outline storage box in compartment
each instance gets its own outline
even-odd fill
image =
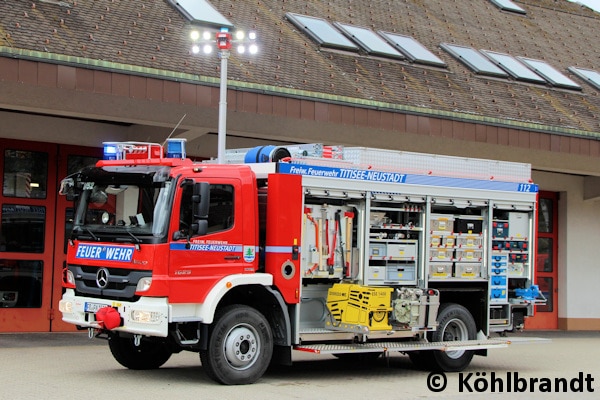
[[[529,217],[527,213],[519,212],[510,212],[508,216],[509,228],[509,236],[512,238],[523,239],[529,237]]]
[[[508,259],[507,255],[499,254],[493,254],[491,257],[492,262],[503,263],[504,263],[505,266]]]
[[[461,235],[457,237],[457,246],[460,248],[482,248],[483,244],[483,237],[479,236],[471,235]]]
[[[382,266],[376,266],[378,267],[370,266],[368,267],[367,268],[367,280],[371,282],[382,282],[385,280],[386,276],[386,267]]]
[[[384,212],[371,212],[370,215],[370,225],[375,226],[380,226],[387,222],[388,220],[386,217],[386,213]]]
[[[369,246],[369,256],[372,257],[386,257],[387,253],[387,244],[385,243],[370,243]]]
[[[518,252],[527,252],[529,245],[528,241],[522,240],[514,240],[510,241],[492,241],[492,247],[494,250],[498,250]]]
[[[497,238],[506,238],[508,237],[509,229],[509,223],[506,221],[493,221],[492,224],[492,237]]]
[[[492,276],[490,280],[491,285],[494,286],[506,286],[507,284],[507,277],[505,276]]]
[[[451,235],[449,236],[436,235],[432,235],[430,243],[431,247],[446,247],[451,248],[455,246],[456,242],[456,237]]]
[[[431,238],[430,243],[431,247],[441,247],[443,242],[444,237],[442,236],[436,235],[432,235]]]
[[[417,248],[416,244],[412,243],[391,243],[387,245],[387,259],[395,259],[414,260],[417,255]]]
[[[429,279],[444,279],[448,278],[452,276],[453,263],[444,263],[437,262],[433,263],[430,263],[429,268]]]
[[[475,249],[466,249],[462,248],[456,250],[456,259],[459,261],[480,261],[483,257],[483,250]]]
[[[454,229],[455,232],[461,234],[478,234],[482,233],[483,227],[483,218],[468,218],[460,217],[456,219]]]
[[[493,240],[492,243],[492,248],[493,250],[502,251],[509,251],[510,249],[510,243],[509,241],[501,240]]]
[[[510,250],[513,251],[520,251],[522,248],[522,243],[525,243],[522,241],[510,241],[509,244]]]
[[[526,277],[525,266],[524,264],[509,264],[509,265],[507,269],[509,277]]]
[[[457,278],[470,279],[482,277],[481,276],[482,263],[456,263],[455,268],[455,277]]]
[[[396,265],[394,266],[387,266],[387,277],[386,281],[391,282],[412,282],[416,280],[415,272],[415,265]]]
[[[493,288],[491,291],[491,301],[494,302],[502,302],[507,300],[507,290],[504,288]]]
[[[442,247],[438,247],[440,248],[434,248],[430,249],[429,253],[431,262],[432,261],[451,261],[453,257],[454,250]]]
[[[512,263],[524,263],[528,262],[528,254],[516,253],[511,253],[509,256],[509,261]]]
[[[438,232],[443,232],[452,233],[454,228],[454,217],[451,215],[437,215],[431,214],[430,227],[431,231]]]

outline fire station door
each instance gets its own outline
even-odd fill
[[[72,203],[67,204],[65,200],[57,200],[57,183],[67,172],[67,163],[78,170],[84,162],[95,160],[82,160],[78,155],[95,149],[53,145],[32,142],[1,140],[0,145],[0,171],[3,181],[0,204],[0,332],[46,332],[52,330],[74,330],[73,326],[61,328],[60,313],[56,310],[61,294],[62,271],[66,257],[64,242],[67,229],[67,208],[72,207]]]

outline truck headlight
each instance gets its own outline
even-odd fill
[[[73,312],[73,304],[71,301],[61,300],[59,302],[59,310],[61,313],[65,313],[69,314]]]
[[[149,290],[151,286],[152,282],[152,278],[150,277],[144,277],[139,280],[136,289],[137,292],[141,292]]]

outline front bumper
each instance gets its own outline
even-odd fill
[[[63,315],[62,320],[69,323],[85,328],[101,329],[103,327],[96,320],[95,313],[102,307],[112,307],[118,311],[121,318],[121,326],[112,330],[122,332],[151,336],[166,337],[168,333],[169,309],[167,298],[142,297],[137,302],[127,302],[76,296],[73,289],[67,289],[59,303],[59,309]]]

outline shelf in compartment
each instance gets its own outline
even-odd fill
[[[484,278],[479,277],[477,278],[472,278],[450,277],[438,277],[430,276],[428,281],[443,282],[486,282],[488,281]]]
[[[395,239],[383,238],[381,239],[377,238],[370,238],[369,241],[371,243],[416,243],[419,241],[415,239]]]
[[[406,226],[402,224],[383,224],[381,225],[371,225],[370,227],[371,229],[382,230],[400,230],[419,231],[423,231],[423,228]]]
[[[395,212],[416,213],[422,213],[423,211],[423,207],[421,206],[407,207],[404,205],[401,207],[394,207],[376,206],[372,206],[371,209],[373,211],[384,211]]]

